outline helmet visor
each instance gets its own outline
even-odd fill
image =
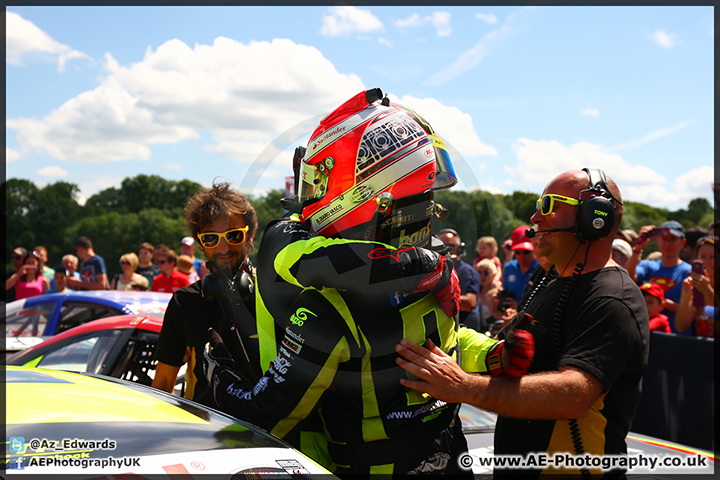
[[[301,202],[313,199],[318,199],[323,197],[327,190],[328,176],[328,170],[324,168],[324,163],[320,162],[315,165],[310,165],[304,162],[300,162],[300,173],[298,197]]]
[[[435,154],[436,162],[436,174],[433,187],[433,190],[441,190],[450,188],[457,183],[457,176],[455,172],[444,142],[440,137],[434,135],[430,135]]]

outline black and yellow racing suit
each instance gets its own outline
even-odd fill
[[[215,377],[215,396],[223,411],[250,422],[281,438],[295,434],[305,418],[316,412],[321,418],[330,461],[324,464],[337,475],[353,474],[463,473],[457,459],[467,448],[457,413],[459,404],[447,404],[428,395],[402,386],[398,380],[408,374],[396,364],[395,344],[404,337],[422,345],[428,337],[456,359],[459,347],[465,349],[461,366],[468,371],[485,371],[485,353],[496,342],[468,328],[457,329],[455,320],[445,314],[432,294],[357,293],[326,288],[307,288],[291,305],[277,357],[259,382],[230,381],[222,374]]]

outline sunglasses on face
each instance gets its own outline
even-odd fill
[[[126,261],[121,261],[118,263],[122,266],[123,265],[130,265],[130,262]]]
[[[543,216],[548,215],[553,211],[555,200],[575,206],[579,205],[579,200],[556,194],[546,194],[538,199],[536,205],[536,209],[540,211]]]
[[[531,251],[525,250],[516,250],[514,251],[516,255],[528,255],[532,253]]]
[[[247,226],[240,228],[232,229],[222,233],[210,232],[198,233],[197,236],[201,244],[205,248],[214,248],[220,243],[220,239],[224,237],[228,244],[234,246],[243,244],[246,240],[246,236],[249,226]]]
[[[159,260],[158,259],[157,264],[160,265],[164,264],[168,262],[167,260]]]

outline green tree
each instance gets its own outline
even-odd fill
[[[5,191],[6,247],[10,250],[20,246],[30,249],[37,245],[36,233],[33,222],[37,214],[37,203],[38,189],[30,180],[20,179],[10,179],[3,183]]]
[[[505,195],[504,199],[508,209],[512,212],[515,217],[525,224],[530,224],[530,218],[534,215],[539,194],[527,192],[516,191],[509,195]]]
[[[77,201],[79,190],[77,185],[61,181],[46,186],[38,191],[36,213],[33,222],[33,227],[37,233],[37,242],[47,247],[50,267],[60,264],[62,255],[72,250],[72,246],[64,243],[63,232],[67,225],[72,225],[82,217],[82,208]]]

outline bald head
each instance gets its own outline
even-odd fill
[[[570,170],[557,175],[548,185],[553,185],[553,191],[566,195],[572,198],[579,198],[585,201],[588,197],[587,189],[591,188],[589,174],[583,170]],[[605,180],[608,191],[617,201],[611,200],[615,208],[615,219],[613,228],[608,236],[614,238],[621,224],[624,210],[622,203],[622,197],[619,188],[612,178],[606,176]]]

